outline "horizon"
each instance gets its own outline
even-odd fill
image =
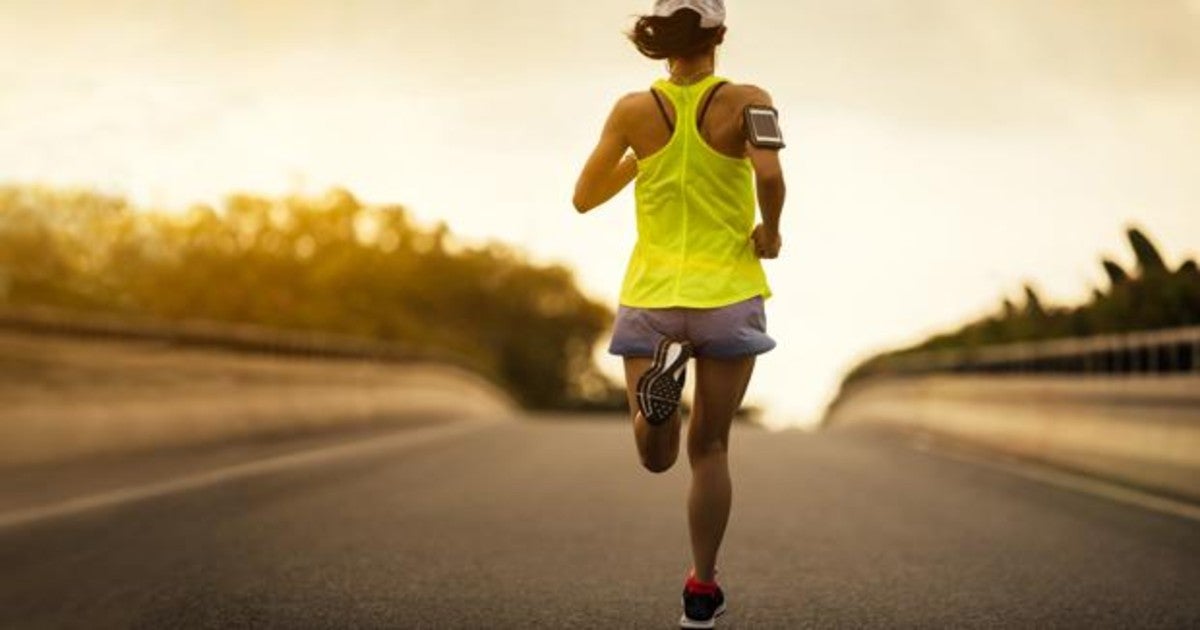
[[[783,154],[791,194],[783,216],[784,257],[766,266],[776,296],[768,306],[769,329],[780,349],[763,357],[748,401],[768,408],[774,426],[814,423],[845,372],[870,353],[915,342],[991,311],[1030,281],[1048,304],[1079,302],[1104,281],[1100,258],[1131,262],[1122,231],[1134,224],[1150,234],[1173,267],[1200,252],[1200,40],[1200,0],[1120,1],[1084,8],[1065,0],[973,3],[863,1],[834,7],[818,2],[730,3],[730,36],[719,57],[718,74],[762,85],[773,92],[790,146]],[[10,88],[0,95],[0,143],[29,149],[0,155],[0,182],[82,186],[127,195],[136,203],[179,209],[241,191],[273,195],[343,186],[367,202],[402,204],[424,225],[443,221],[465,242],[500,240],[540,261],[568,264],[588,293],[613,305],[634,236],[630,190],[593,216],[575,216],[569,192],[612,102],[622,93],[647,87],[662,67],[640,58],[620,33],[648,2],[600,2],[568,7],[522,0],[499,7],[481,3],[468,15],[434,2],[266,3],[127,0],[116,5],[15,0],[0,28],[0,76]],[[527,51],[511,45],[512,36],[531,32]],[[600,356],[606,373],[619,374],[619,360]]]

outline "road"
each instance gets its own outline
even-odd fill
[[[219,459],[224,475],[196,477],[197,472],[149,472],[150,493],[106,493],[109,500],[0,527],[0,627],[528,628],[672,628],[678,616],[677,596],[688,561],[683,510],[686,464],[660,477],[640,471],[623,422],[542,419],[473,425],[430,439],[407,441],[403,433],[354,437],[375,440],[373,449],[306,442],[299,457],[241,449],[238,462],[277,462],[259,467]],[[722,628],[1030,628],[1179,628],[1200,626],[1200,522],[1043,483],[918,448],[907,438],[860,429],[778,434],[738,426],[734,439],[735,509],[720,570],[731,604]],[[170,485],[172,473],[199,482]]]

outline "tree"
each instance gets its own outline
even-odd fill
[[[1200,325],[1200,269],[1195,261],[1186,261],[1174,272],[1170,272],[1158,249],[1144,232],[1135,228],[1128,231],[1128,240],[1138,261],[1136,273],[1130,274],[1110,258],[1101,261],[1110,286],[1106,289],[1094,289],[1088,302],[1080,305],[1061,307],[1046,306],[1031,284],[1024,287],[1024,306],[1018,307],[1011,299],[1004,299],[998,313],[964,325],[955,331],[934,336],[915,346],[877,357],[863,365],[879,365],[894,357],[913,352],[937,349],[956,349],[970,351],[981,346],[1016,342],[1195,325]]]
[[[427,229],[414,225],[402,207],[365,205],[347,190],[336,189],[317,197],[272,198],[243,194],[231,196],[219,208],[195,207],[182,216],[132,208],[122,200],[87,192],[0,187],[0,267],[9,277],[0,301],[184,319],[250,323],[280,328],[345,334],[405,344],[417,352],[452,358],[502,384],[518,399],[533,407],[574,406],[590,392],[610,393],[592,359],[592,351],[611,321],[612,311],[581,293],[569,269],[531,264],[509,247],[494,242],[472,247],[458,242],[444,223]]]
[[[1102,262],[1105,272],[1109,279],[1111,286],[1115,287],[1120,285],[1124,285],[1130,281],[1130,277],[1126,271],[1117,263],[1105,258]]]
[[[1167,274],[1167,267],[1156,247],[1142,231],[1136,228],[1130,228],[1127,233],[1131,245],[1135,253],[1140,273],[1144,277],[1148,274]]]

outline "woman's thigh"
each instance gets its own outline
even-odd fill
[[[695,456],[717,449],[727,448],[730,426],[746,392],[755,364],[754,356],[726,359],[696,358],[696,381],[695,396],[688,438],[689,453]]]
[[[631,357],[624,358],[624,360],[627,400],[631,416],[635,415],[639,409],[637,401],[637,385],[640,378],[650,367],[653,360],[649,358]]]

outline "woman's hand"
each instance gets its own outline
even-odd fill
[[[772,230],[761,224],[754,229],[751,239],[754,245],[756,255],[761,259],[774,259],[778,258],[782,245],[782,238],[778,230]]]

